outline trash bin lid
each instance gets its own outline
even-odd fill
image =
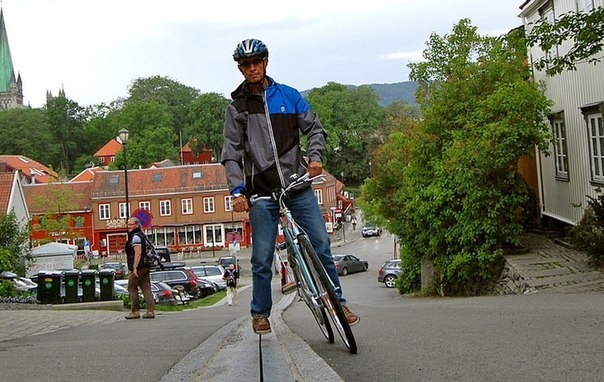
[[[103,269],[98,271],[99,275],[111,275],[115,273],[115,270],[113,269]]]
[[[82,270],[81,273],[83,275],[91,276],[92,275],[96,275],[97,271],[93,269],[85,269],[87,270]]]

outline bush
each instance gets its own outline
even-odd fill
[[[586,210],[582,218],[578,224],[570,230],[571,237],[571,241],[578,249],[586,252],[590,258],[593,265],[600,266],[604,266],[604,194],[601,188],[596,188],[596,198],[587,195],[589,207]]]
[[[18,295],[18,292],[14,283],[10,281],[5,280],[0,283],[0,297],[13,297]]]

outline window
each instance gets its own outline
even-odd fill
[[[604,137],[603,112],[603,102],[593,104],[584,106],[581,109],[585,119],[588,131],[590,157],[591,173],[592,181],[598,183],[604,183]]]
[[[554,146],[555,168],[555,174],[556,178],[567,180],[569,179],[568,166],[568,159],[567,136],[566,128],[564,118],[564,112],[554,114],[550,117],[554,135]]]
[[[188,215],[193,214],[193,203],[192,199],[188,198],[190,199],[182,199],[181,202],[181,210],[183,215]]]
[[[160,216],[170,216],[171,214],[171,201],[169,200],[161,200],[160,203]]]
[[[587,121],[590,143],[590,149],[592,172],[592,179],[597,182],[604,182],[604,129],[602,115],[601,113],[599,114],[591,114],[587,116]]]
[[[233,211],[233,197],[231,196],[225,196],[224,200],[225,210],[227,212]]]
[[[152,182],[156,183],[157,182],[161,182],[162,180],[162,174],[160,173],[154,173],[152,176]]]
[[[126,219],[130,216],[129,215],[126,203],[119,203],[119,218]]]
[[[205,232],[205,247],[212,246],[224,246],[223,237],[223,232],[222,225],[208,225],[204,226]]]
[[[555,16],[553,4],[550,0],[542,9],[541,7],[540,11],[541,19],[546,20],[551,24],[555,24]],[[553,46],[549,51],[545,53],[547,59],[550,59],[558,55],[558,51],[557,46]]]
[[[84,223],[85,221],[84,217],[80,216],[77,216],[73,218],[74,223],[74,227],[79,228],[84,227]]]
[[[577,12],[582,13],[586,13],[591,12],[594,8],[594,4],[593,0],[576,0],[577,8]]]
[[[142,209],[149,211],[151,211],[150,204],[150,202],[146,201],[142,202],[139,202],[139,208]]]
[[[202,173],[200,172],[193,172],[192,177],[192,179],[201,179],[202,177]]]
[[[202,230],[201,226],[194,225],[190,226],[179,227],[178,230],[179,244],[184,245],[201,244],[203,243]]]
[[[313,191],[315,192],[314,193],[316,198],[319,205],[323,205],[322,189],[317,189]]]
[[[111,156],[110,158],[110,162],[112,163],[115,162],[115,156]]]
[[[108,204],[99,204],[99,219],[102,220],[109,220],[110,218],[110,205]]]
[[[205,213],[214,213],[215,211],[214,202],[214,198],[212,197],[206,197],[208,198],[203,198],[204,212]]]

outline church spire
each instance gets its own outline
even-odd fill
[[[10,90],[11,82],[15,80],[13,64],[11,55],[9,45],[5,24],[3,12],[3,8],[0,8],[0,92],[6,92]]]
[[[23,105],[22,82],[20,74],[16,78],[14,70],[4,18],[3,10],[1,6],[1,0],[0,1],[0,110],[18,107],[22,107]]]

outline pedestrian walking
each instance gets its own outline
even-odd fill
[[[237,305],[238,300],[238,296],[237,287],[239,277],[239,273],[235,267],[235,264],[231,263],[224,273],[223,278],[226,282],[227,290],[226,288],[227,299],[227,303],[229,306],[233,305]]]
[[[143,264],[143,258],[146,254],[146,238],[140,227],[140,222],[138,218],[130,217],[127,222],[128,238],[125,249],[127,257],[127,263],[129,272],[128,285],[128,289],[131,305],[131,311],[124,317],[127,319],[136,319],[140,318],[140,305],[138,289],[141,288],[147,307],[147,312],[141,317],[151,319],[155,318],[155,304],[151,289],[150,272],[150,267]]]

